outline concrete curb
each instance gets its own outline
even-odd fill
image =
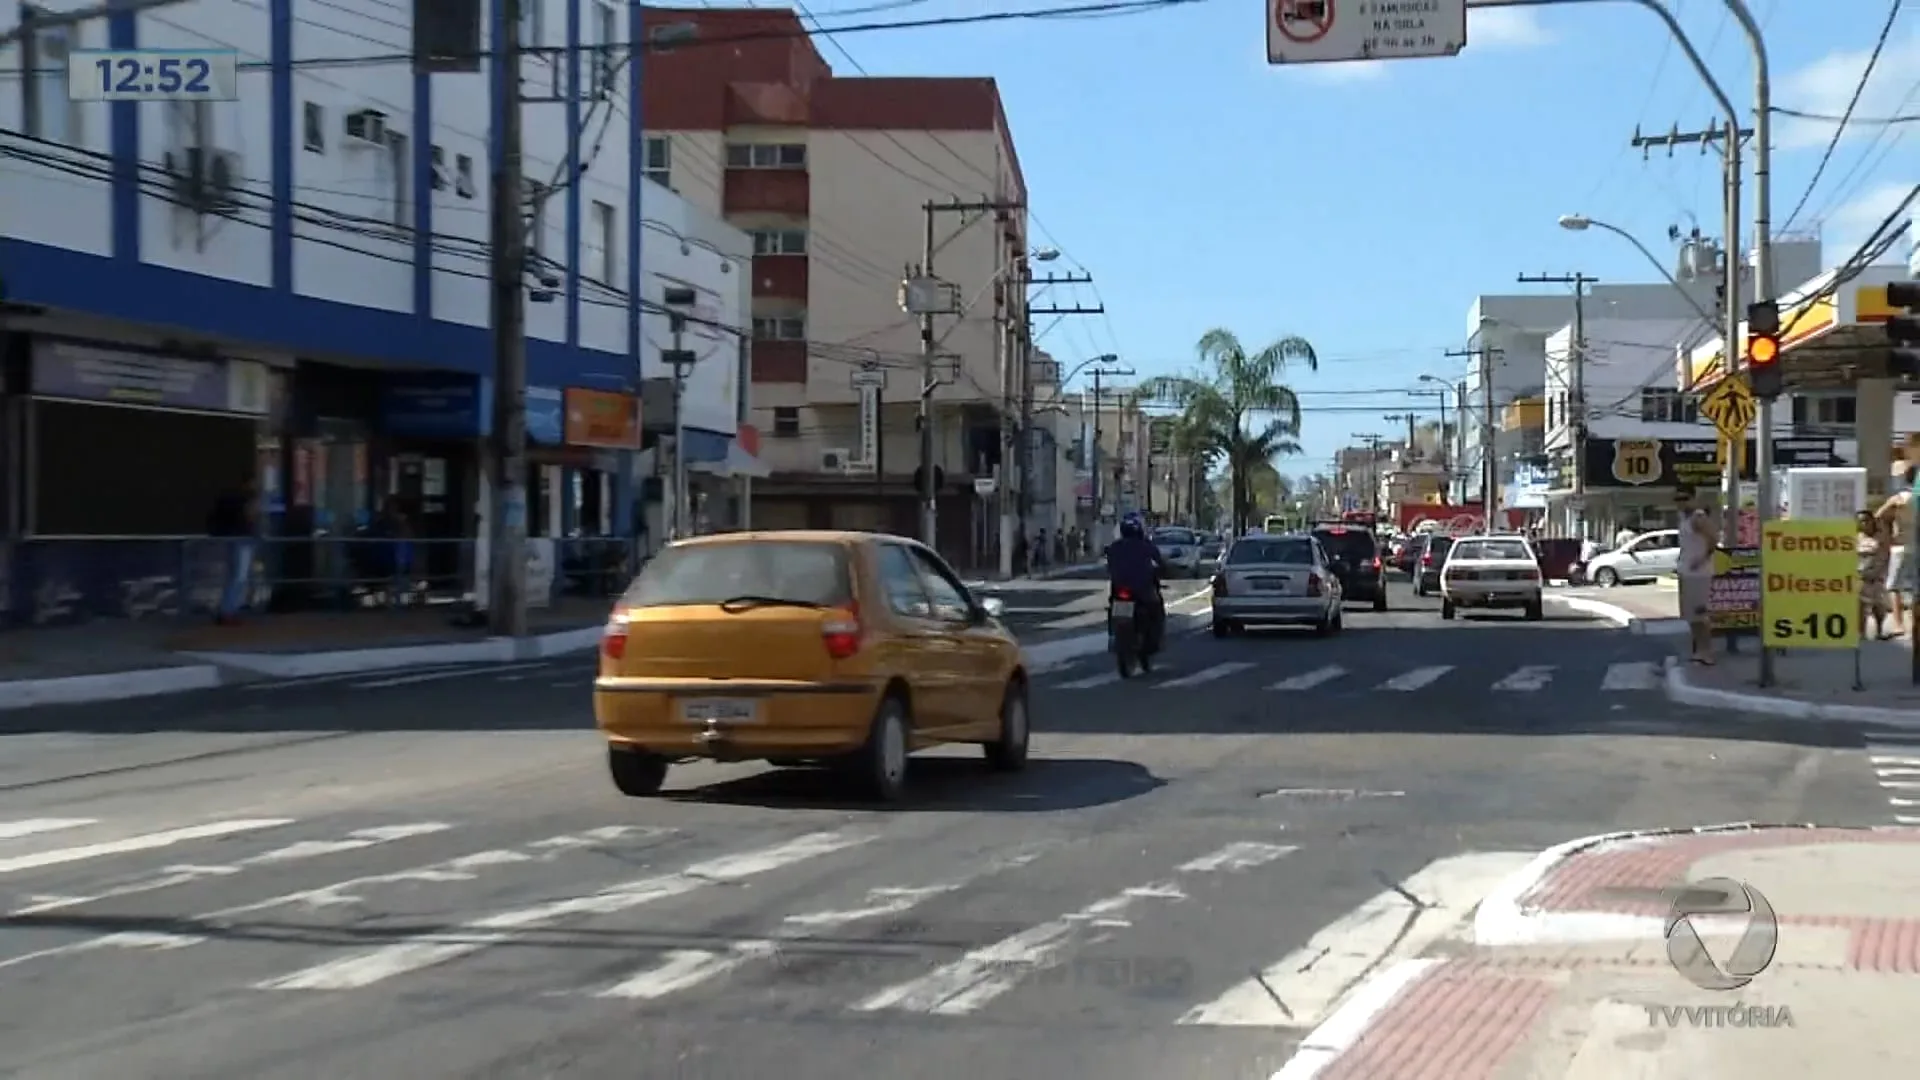
[[[1665,930],[1664,918],[1593,911],[1527,911],[1520,901],[1563,862],[1599,847],[1660,838],[1781,829],[1809,829],[1821,827],[1813,824],[1743,822],[1709,826],[1619,831],[1576,839],[1548,848],[1482,898],[1473,918],[1473,942],[1479,946],[1565,945],[1662,937]]]
[[[223,674],[217,666],[210,664],[192,665],[45,679],[0,681],[0,711],[21,709],[47,705],[78,704],[162,695],[214,688],[223,684]]]
[[[1675,658],[1668,658],[1665,676],[1665,693],[1670,701],[1691,706],[1743,712],[1788,719],[1821,720],[1870,724],[1887,724],[1920,727],[1920,710],[1883,707],[1824,703],[1780,697],[1757,692],[1753,693],[1694,685],[1688,678],[1686,665]]]
[[[1595,616],[1634,633],[1655,636],[1668,636],[1686,634],[1688,630],[1686,623],[1678,618],[1648,619],[1619,606],[1585,597],[1558,596],[1548,593],[1545,598],[1575,611]]]

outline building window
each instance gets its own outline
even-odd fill
[[[591,93],[594,97],[611,95],[615,89],[617,66],[614,47],[618,42],[618,10],[610,3],[597,3],[594,8],[592,40]]]
[[[1690,424],[1698,422],[1699,417],[1697,401],[1690,395],[1670,388],[1648,388],[1642,390],[1640,396],[1640,417],[1643,422]]]
[[[68,71],[69,55],[74,42],[72,28],[63,26],[38,30],[34,36],[36,52],[32,83],[23,83],[23,106],[26,135],[35,138],[72,145],[80,142],[78,118],[68,93]],[[23,5],[20,10],[22,18],[47,14],[37,8]]]
[[[431,186],[434,191],[444,191],[448,185],[446,177],[445,152],[443,148],[436,145],[431,148]]]
[[[455,160],[455,192],[460,198],[473,199],[476,194],[474,179],[474,162],[472,156],[465,154],[458,154]]]
[[[671,166],[671,140],[664,136],[650,136],[645,138],[644,147],[643,177],[673,191],[670,180]]]
[[[807,164],[806,144],[766,144],[728,143],[726,149],[726,165],[730,168],[775,169],[805,169]]]
[[[594,200],[591,209],[591,226],[586,240],[585,263],[589,277],[603,284],[611,285],[615,279],[616,231],[616,211],[611,205]]]
[[[325,128],[325,111],[323,106],[314,102],[304,102],[302,112],[303,146],[306,151],[324,154],[326,149]]]
[[[772,435],[781,438],[797,438],[800,433],[799,409],[795,407],[776,407],[773,411],[773,420]]]
[[[1853,394],[1841,395],[1799,396],[1792,399],[1792,422],[1797,427],[1816,427],[1852,429],[1856,422],[1857,399]]]
[[[771,230],[753,230],[751,234],[754,244],[754,255],[805,255],[807,247],[807,235],[805,230],[797,229],[775,229]]]
[[[751,324],[752,336],[755,340],[786,341],[804,341],[806,336],[805,321],[804,317],[754,317]]]

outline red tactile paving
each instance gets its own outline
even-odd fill
[[[1852,930],[1848,954],[1848,967],[1860,970],[1896,974],[1920,974],[1920,920],[1907,919],[1854,918],[1840,921]]]
[[[1491,1080],[1550,1004],[1556,991],[1554,985],[1542,979],[1520,976],[1462,960],[1443,963],[1417,980],[1370,1024],[1363,1035],[1320,1074],[1319,1080]]]
[[[1651,893],[1686,881],[1694,864],[1708,857],[1728,851],[1838,843],[1920,843],[1920,831],[1782,828],[1735,832],[1688,834],[1605,847],[1566,858],[1520,899],[1524,908],[1548,911],[1574,911],[1648,915],[1664,915],[1668,904]],[[1637,895],[1609,896],[1609,890],[1630,890]]]

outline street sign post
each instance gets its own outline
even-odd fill
[[[1284,64],[1397,59],[1454,55],[1466,45],[1467,0],[1424,0],[1420,2],[1384,3],[1379,0],[1266,0],[1268,57],[1271,64]]]
[[[1720,380],[1701,400],[1699,409],[1715,426],[1719,435],[1719,454],[1722,465],[1731,458],[1738,470],[1744,471],[1744,457],[1747,431],[1757,415],[1757,401],[1743,378],[1737,375]]]

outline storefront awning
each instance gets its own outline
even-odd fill
[[[1829,270],[1780,298],[1781,340],[1783,356],[1816,341],[1846,346],[1873,344],[1856,340],[1861,329],[1882,326],[1896,312],[1887,305],[1886,287],[1890,282],[1908,279],[1906,268],[1890,265],[1868,266],[1836,289],[1833,285],[1839,270]],[[1677,385],[1684,391],[1704,392],[1724,375],[1723,342],[1719,336],[1678,357]],[[1740,353],[1745,352],[1745,322],[1741,323]]]

